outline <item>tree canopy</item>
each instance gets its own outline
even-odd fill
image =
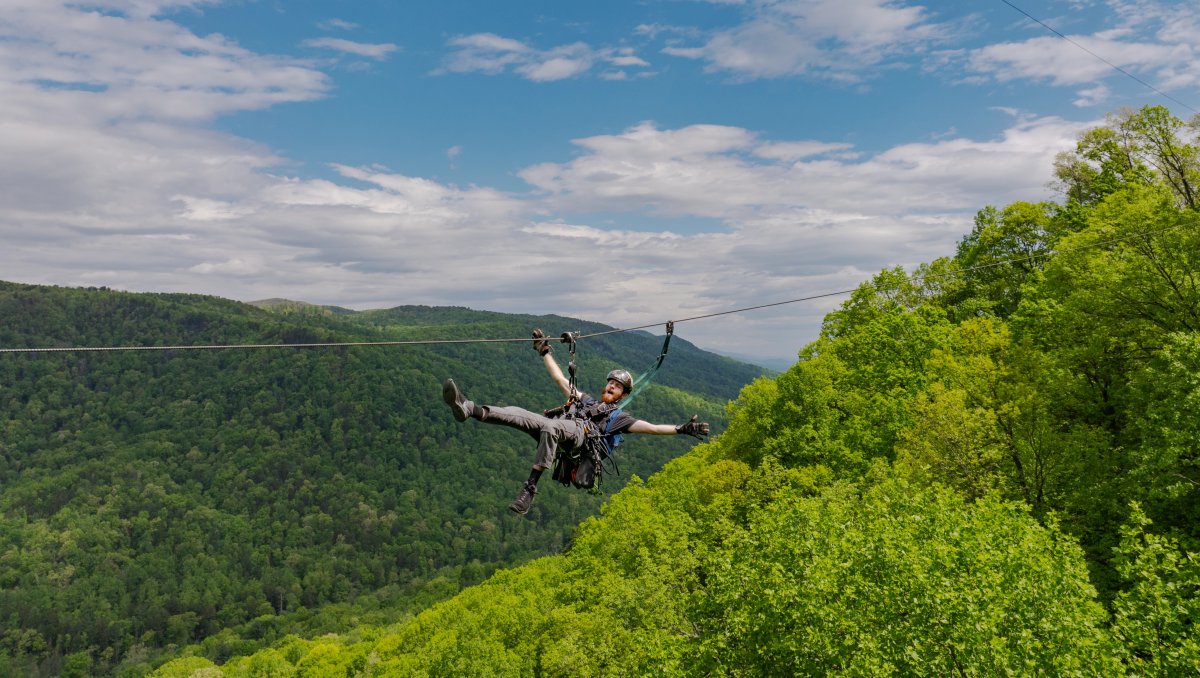
[[[561,404],[561,395],[528,344],[21,354],[0,355],[0,619],[0,673],[58,675],[68,663],[89,659],[86,675],[150,669],[156,656],[208,638],[225,653],[251,651],[287,634],[347,629],[350,618],[396,619],[481,580],[497,569],[565,548],[575,523],[597,511],[604,494],[618,490],[633,472],[647,475],[687,448],[686,440],[630,438],[618,453],[622,475],[608,475],[599,495],[552,486],[526,521],[509,515],[505,508],[527,473],[534,453],[529,438],[508,430],[456,424],[440,399],[440,382],[453,375],[474,398],[541,409]],[[294,304],[274,304],[267,310],[209,297],[53,288],[0,283],[0,346],[7,348],[212,345],[525,337],[534,326],[592,332],[606,328],[579,320],[420,307],[353,313]],[[722,405],[762,370],[703,352],[678,337],[656,383],[630,407],[634,415],[654,421],[682,421],[695,412],[719,425]],[[636,371],[654,363],[662,338],[639,333],[599,338],[579,346],[580,385],[598,389],[607,371],[619,364]]]

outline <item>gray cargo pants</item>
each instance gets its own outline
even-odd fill
[[[537,454],[533,465],[546,469],[552,467],[560,444],[568,451],[582,447],[585,442],[584,422],[572,419],[553,419],[513,406],[504,407],[484,406],[480,421],[505,426],[526,432],[538,442]]]

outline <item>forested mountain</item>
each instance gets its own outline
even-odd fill
[[[350,628],[349,618],[395,621],[488,576],[495,569],[564,549],[575,526],[634,475],[648,476],[689,447],[689,439],[631,437],[619,452],[620,475],[608,475],[599,495],[548,483],[528,517],[506,511],[534,459],[532,442],[518,431],[454,422],[441,399],[441,382],[451,376],[477,400],[541,410],[561,404],[561,397],[529,343],[477,344],[0,354],[0,675],[144,675],[162,653],[214,636],[241,639],[234,649],[248,653],[287,632],[313,633]],[[274,299],[255,306],[195,295],[138,294],[0,283],[0,348],[106,347],[355,342],[528,337],[531,329],[593,332],[612,328],[561,317],[515,316],[464,309],[409,307],[360,313]],[[694,412],[720,425],[725,403],[763,370],[704,352],[677,336],[657,380],[630,408],[636,416],[655,422],[681,422]],[[637,372],[654,363],[663,337],[625,332],[579,342],[580,386],[598,390],[607,371],[620,364]],[[566,346],[555,347],[565,365]]]
[[[649,481],[630,484],[579,527],[570,551],[506,570],[401,624],[364,623],[342,635],[285,637],[269,648],[230,658],[215,644],[194,647],[156,671],[158,676],[349,675],[393,676],[856,675],[1196,675],[1200,667],[1200,314],[1200,165],[1195,137],[1200,119],[1187,126],[1160,107],[1118,114],[1057,161],[1065,201],[983,208],[954,256],[929,263],[915,273],[885,269],[827,317],[821,334],[778,379],[757,379],[731,403],[729,428],[716,440],[672,461]]]

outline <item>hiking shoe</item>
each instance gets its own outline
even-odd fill
[[[510,505],[508,509],[520,515],[525,515],[528,511],[534,499],[537,489],[536,484],[526,480],[521,491]]]
[[[452,379],[447,379],[443,385],[443,399],[446,404],[450,406],[454,419],[459,422],[463,422],[474,414],[474,404],[463,396]]]

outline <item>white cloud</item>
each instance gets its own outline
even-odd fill
[[[1110,89],[1102,84],[1094,87],[1082,89],[1078,91],[1078,98],[1073,101],[1073,104],[1080,107],[1087,107],[1099,105],[1107,101],[1111,95]]]
[[[634,34],[648,37],[652,39],[664,34],[669,35],[676,35],[691,38],[696,38],[702,36],[702,31],[695,27],[658,24],[640,24],[634,28]]]
[[[325,75],[296,59],[260,55],[244,49],[218,35],[199,37],[170,22],[158,20],[148,15],[157,7],[191,5],[200,3],[170,2],[107,3],[106,7],[129,10],[129,16],[86,11],[63,2],[26,2],[5,9],[5,21],[0,24],[0,83],[8,88],[29,89],[42,104],[57,96],[60,104],[50,104],[58,110],[74,107],[84,115],[106,118],[143,117],[206,120],[223,113],[264,108],[279,103],[311,100],[323,96],[329,85]],[[51,96],[37,94],[49,90]]]
[[[948,25],[933,22],[924,7],[883,0],[757,0],[748,4],[748,17],[741,25],[715,31],[702,46],[672,45],[663,50],[666,54],[707,61],[707,70],[725,72],[746,78],[763,78],[803,75],[853,83],[862,79],[866,68],[925,49],[931,44],[946,38],[950,32]]]
[[[443,67],[436,72],[468,73],[475,72],[496,75],[511,70],[533,82],[549,82],[577,77],[589,72],[596,63],[607,63],[621,67],[646,67],[649,63],[635,55],[630,48],[594,48],[581,41],[544,50],[535,49],[519,41],[489,33],[453,37],[448,44],[455,50],[444,59]],[[616,76],[610,71],[600,76],[609,79],[625,79],[625,74]]]
[[[334,38],[317,38],[303,41],[302,45],[310,47],[328,49],[370,58],[378,60],[383,60],[391,53],[398,49],[396,45],[389,43],[375,44],[363,43]]]
[[[250,212],[246,207],[220,200],[183,195],[172,196],[172,200],[180,202],[184,205],[184,209],[180,216],[185,219],[197,221],[225,221],[238,218],[246,215]]]
[[[477,72],[496,74],[503,72],[511,65],[530,62],[534,51],[520,42],[488,33],[451,38],[448,44],[457,50],[447,57],[444,67],[445,71],[458,73]]]
[[[754,149],[753,153],[759,157],[778,160],[792,161],[814,156],[847,151],[853,148],[852,144],[814,141],[808,141],[764,143]]]
[[[198,8],[207,5],[219,4],[222,0],[94,0],[83,6],[93,9],[111,13],[118,13],[136,18],[146,18],[159,15],[166,11],[187,8]],[[9,4],[39,5],[60,4],[52,0],[10,0]],[[65,3],[69,4],[82,4],[80,3]]]
[[[1109,91],[1097,83],[1115,78],[1128,78],[1113,66],[1132,74],[1158,88],[1172,90],[1200,86],[1200,45],[1195,38],[1200,32],[1200,17],[1188,3],[1162,3],[1153,1],[1123,2],[1115,0],[1109,4],[1116,10],[1120,23],[1108,29],[1089,34],[1064,33],[1067,39],[1046,34],[1044,27],[1031,25],[1031,29],[1042,34],[1026,40],[993,44],[970,51],[966,58],[966,66],[969,70],[1000,82],[1028,79],[1046,82],[1056,86],[1094,85],[1081,91],[1075,104],[1083,107],[1106,102]]]
[[[324,30],[353,30],[358,28],[358,24],[340,19],[336,18],[332,18],[318,23],[317,26]]]
[[[904,144],[855,161],[821,153],[844,154],[847,144],[809,141],[765,142],[749,131],[733,127],[697,126],[664,131],[647,122],[620,134],[576,140],[585,153],[567,163],[549,163],[528,168],[521,176],[542,191],[544,203],[554,212],[623,211],[668,217],[717,219],[727,230],[713,233],[630,232],[558,223],[537,225],[536,232],[571,247],[605,251],[640,273],[635,299],[645,310],[609,309],[610,316],[630,325],[853,288],[883,266],[913,265],[952,253],[954,243],[970,229],[973,213],[985,205],[1046,198],[1054,153],[1072,146],[1077,133],[1090,125],[1051,118],[1018,119],[1002,136],[984,141],[959,138]],[[840,300],[757,312],[757,319],[740,320],[759,329],[773,323],[782,328],[808,312],[811,324]],[[699,330],[701,336],[716,347],[730,329]],[[756,351],[768,351],[765,340],[748,340]]]
[[[650,64],[644,60],[638,57],[630,55],[624,56],[616,56],[610,59],[609,62],[616,66],[649,66]]]
[[[537,82],[555,81],[573,77],[582,74],[590,69],[595,57],[589,48],[581,43],[565,46],[543,54],[537,59],[517,66],[516,70],[530,80]]]
[[[901,145],[858,161],[841,154],[831,158],[821,153],[849,150],[847,144],[812,142],[762,142],[750,131],[734,127],[696,125],[676,130],[661,130],[646,122],[621,134],[575,140],[586,153],[566,164],[548,163],[527,168],[520,176],[544,193],[545,199],[559,209],[646,210],[660,215],[716,218],[730,221],[759,220],[812,208],[871,215],[917,212],[974,210],[986,202],[1043,194],[1055,153],[1070,146],[1082,125],[1051,118],[1019,121],[996,140],[976,141],[959,138]]]
[[[1151,65],[1172,62],[1174,48],[1164,45],[1129,42],[1103,35],[1091,36],[1068,36],[1076,43],[1089,51],[1057,37],[1040,37],[1017,43],[1001,43],[974,50],[969,57],[969,69],[987,74],[1002,82],[1022,78],[1050,81],[1053,85],[1070,86],[1091,83],[1113,74],[1113,67],[1092,55],[1101,55],[1107,61],[1128,70],[1140,70]]]

